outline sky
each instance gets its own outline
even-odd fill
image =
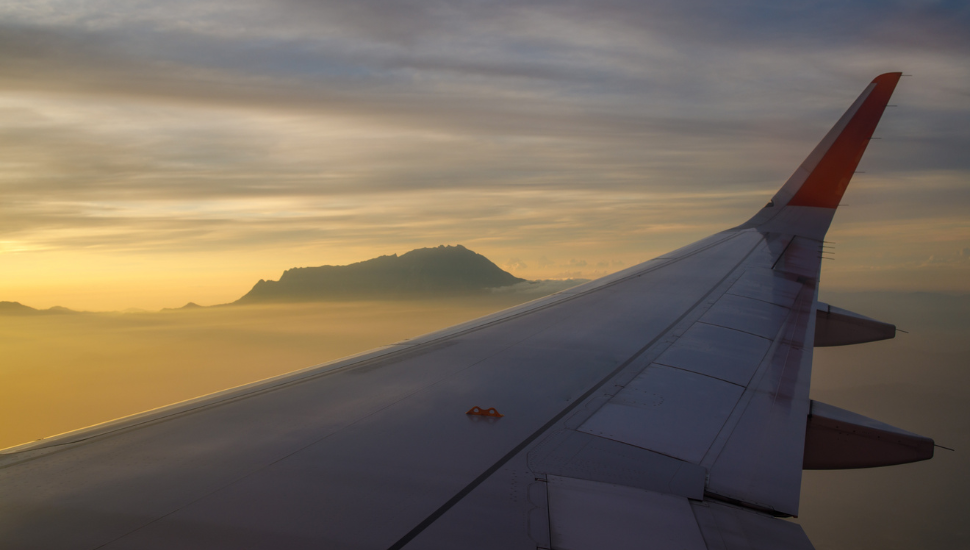
[[[889,70],[906,72],[892,100],[829,233],[836,252],[823,271],[823,289],[970,292],[970,7],[964,2],[909,2],[463,1],[64,1],[0,2],[0,300],[87,310],[152,309],[233,301],[260,279],[275,279],[288,267],[343,264],[427,246],[462,244],[525,279],[596,278],[743,222],[765,203],[873,77]]]

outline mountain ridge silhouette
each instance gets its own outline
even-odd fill
[[[444,296],[483,293],[495,288],[505,287],[526,281],[503,270],[484,256],[459,245],[453,246],[442,245],[437,247],[416,249],[401,255],[387,255],[347,265],[291,268],[285,271],[278,281],[260,279],[252,289],[232,304],[248,304],[270,302],[291,302],[351,299],[378,299]]]
[[[24,305],[18,302],[12,301],[0,301],[0,315],[52,315],[79,313],[77,312],[57,305],[47,309],[39,309]]]

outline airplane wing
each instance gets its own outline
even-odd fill
[[[769,203],[748,222],[608,277],[452,328],[323,365],[0,452],[0,547],[49,549],[258,548],[546,548],[578,550],[608,548],[749,549],[812,548],[800,526],[780,518],[797,515],[802,468],[864,467],[932,457],[933,441],[809,399],[813,345],[846,345],[892,336],[893,326],[817,302],[822,240],[847,185],[901,74],[892,72],[876,78]]]

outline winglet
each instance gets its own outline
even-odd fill
[[[896,72],[879,75],[872,81],[764,208],[739,228],[757,227],[763,230],[797,234],[818,239],[822,239],[841,200],[902,73]]]
[[[843,125],[838,123],[799,169],[809,169],[808,176],[787,204],[793,206],[804,206],[828,208],[837,208],[892,94],[902,73],[896,72],[881,75],[875,78],[843,118],[849,117],[844,126],[836,135],[831,135]],[[825,150],[818,151],[826,145]]]

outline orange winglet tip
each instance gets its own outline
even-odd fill
[[[492,417],[500,418],[504,416],[497,411],[494,407],[486,409],[476,406],[470,409],[466,414],[469,415]]]
[[[787,204],[791,206],[817,207],[834,209],[839,206],[844,193],[871,139],[873,133],[893,93],[902,73],[894,72],[877,76],[860,98],[864,98],[842,129]]]

